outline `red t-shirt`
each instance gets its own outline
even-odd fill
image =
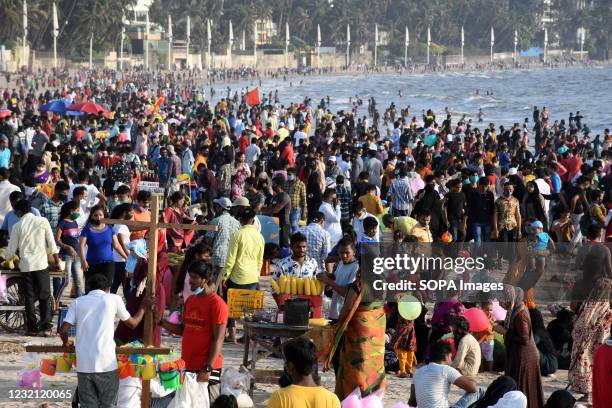
[[[612,399],[612,389],[608,386],[612,381],[612,345],[610,345],[611,340],[608,340],[607,342],[599,347],[594,354],[593,373],[592,383],[593,387],[592,403],[593,408],[600,408],[609,407],[609,404]]]
[[[183,319],[184,326],[182,344],[182,358],[185,362],[187,370],[194,371],[198,371],[203,369],[208,359],[213,339],[213,328],[217,325],[226,324],[228,319],[228,307],[221,297],[215,293],[207,296],[190,296],[186,301]],[[213,363],[213,369],[218,369],[222,368],[223,362],[223,358],[221,352]]]
[[[280,156],[281,160],[282,159],[286,158],[287,159],[289,163],[289,167],[291,168],[295,166],[295,158],[292,144],[288,142]]]

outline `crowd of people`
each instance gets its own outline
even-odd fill
[[[389,371],[413,379],[409,404],[418,407],[571,407],[574,396],[561,389],[545,400],[541,377],[567,368],[570,389],[597,408],[609,406],[610,390],[612,268],[609,244],[612,240],[612,134],[606,129],[595,135],[579,112],[556,120],[548,109],[535,107],[532,116],[510,126],[472,122],[472,118],[427,110],[418,118],[392,104],[381,112],[371,97],[366,112],[360,99],[350,111],[332,112],[328,98],[280,104],[277,93],[262,94],[259,103],[247,104],[246,92],[202,91],[192,75],[158,74],[134,70],[119,77],[115,71],[93,71],[74,76],[49,74],[41,83],[18,77],[0,96],[0,178],[0,220],[6,260],[18,253],[26,308],[26,335],[52,337],[52,316],[61,312],[63,298],[73,297],[60,332],[66,345],[70,328],[76,325],[78,395],[83,404],[107,406],[116,398],[119,381],[113,345],[144,338],[143,310],[152,308],[155,318],[153,344],[160,345],[163,332],[180,335],[186,368],[207,384],[212,402],[219,396],[224,341],[238,342],[237,322],[228,318],[227,288],[257,289],[264,280],[285,277],[316,278],[326,286],[327,315],[337,329],[324,368],[336,372],[335,395],[318,385],[316,350],[311,342],[298,340],[285,345],[286,371],[290,380],[270,398],[269,407],[336,406],[358,386],[364,396],[384,388]],[[504,291],[496,294],[497,303],[508,312],[504,321],[494,319],[492,298],[478,305],[491,321],[486,332],[471,333],[460,292],[447,294],[446,300],[424,297],[422,315],[413,321],[399,316],[396,303],[374,299],[364,285],[361,255],[370,246],[390,241],[436,245],[448,242],[501,245],[496,267],[508,264]],[[572,302],[555,311],[555,319],[546,326],[534,287],[546,273],[547,257],[557,254],[577,259]],[[215,225],[216,231],[196,231],[174,227],[158,231],[156,298],[152,302],[147,295],[146,227],[130,227],[128,220],[149,221],[152,216],[171,224]],[[53,99],[100,104],[101,111],[75,116],[41,109]],[[478,373],[496,369],[505,373],[485,389],[478,386]],[[151,181],[163,192],[161,214],[151,214]],[[277,219],[277,239],[264,235],[266,217]],[[466,392],[458,402],[448,401],[452,384]],[[172,267],[169,253],[185,256],[179,267]],[[181,310],[180,323],[163,317],[173,310]],[[436,299],[431,317],[425,305]],[[63,269],[51,279],[49,270]],[[108,218],[126,223],[105,224]]]

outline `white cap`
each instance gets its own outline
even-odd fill
[[[516,175],[518,171],[516,167],[510,167],[508,173],[510,175]]]

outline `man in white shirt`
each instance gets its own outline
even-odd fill
[[[484,395],[484,391],[478,387],[475,381],[470,377],[464,376],[457,370],[449,365],[452,362],[450,345],[442,339],[432,345],[430,353],[430,363],[417,369],[413,376],[409,405],[421,408],[466,408],[475,402]],[[447,398],[452,384],[453,384],[467,392],[457,403],[451,405]]]
[[[52,253],[57,266],[59,263],[58,250],[48,219],[31,214],[31,205],[29,201],[21,198],[14,206],[14,211],[20,219],[14,226],[5,254],[5,259],[11,259],[18,251],[20,256],[19,268],[22,273],[21,289],[23,290],[25,300],[26,322],[26,336],[36,336],[41,332],[46,337],[51,337],[52,320],[50,305],[50,282],[48,270],[49,266],[47,254]],[[36,328],[35,303],[38,299],[41,316]]]
[[[536,169],[535,173],[536,177],[534,181],[538,187],[539,192],[544,196],[544,207],[547,218],[549,216],[550,204],[550,199],[546,199],[551,195],[551,189],[546,179],[551,177],[547,173],[545,169]]]
[[[60,336],[65,347],[70,344],[68,334],[72,326],[76,326],[76,367],[78,383],[78,395],[80,404],[85,407],[113,407],[117,399],[119,386],[119,378],[117,360],[115,350],[114,333],[115,329],[114,322],[116,316],[127,326],[132,329],[136,328],[143,319],[145,307],[151,307],[152,302],[147,297],[133,318],[127,310],[120,296],[108,293],[110,288],[110,283],[105,275],[95,274],[87,281],[90,289],[88,294],[74,300],[70,305],[62,326],[60,330]]]
[[[335,246],[342,237],[341,216],[341,209],[335,189],[329,188],[324,192],[323,203],[320,205],[319,210],[324,216],[324,224],[323,228],[329,233],[331,240],[330,244],[332,248]]]
[[[252,136],[251,140],[251,144],[246,148],[245,157],[246,162],[250,169],[254,166],[254,162],[258,160],[261,153],[260,149],[257,145],[257,138]]]
[[[101,201],[105,206],[107,203],[106,197],[100,192],[96,186],[90,183],[90,177],[89,170],[85,169],[80,169],[77,175],[77,183],[70,186],[69,198],[74,200],[73,195],[74,190],[78,187],[83,186],[87,189],[87,195],[86,199],[90,208],[97,204]]]
[[[305,125],[301,124],[303,125],[299,125],[299,127],[298,131],[294,133],[295,145],[297,147],[299,147],[301,143],[301,140],[304,140],[305,145],[306,144],[308,143],[308,135],[304,132],[305,128]]]
[[[15,191],[20,191],[19,187],[9,182],[9,170],[5,168],[0,168],[0,224],[3,222],[6,215],[12,208],[9,198],[10,194]]]

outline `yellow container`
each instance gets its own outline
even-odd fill
[[[71,371],[72,363],[72,362],[68,357],[62,356],[58,356],[56,359],[56,372],[64,373],[69,372]]]
[[[227,301],[229,312],[229,318],[236,319],[241,318],[245,310],[257,310],[263,307],[264,292],[257,290],[235,289],[228,289],[228,301]]]
[[[157,375],[157,364],[153,363],[154,362],[150,362],[142,366],[141,374],[143,380],[150,380],[156,377]]]

